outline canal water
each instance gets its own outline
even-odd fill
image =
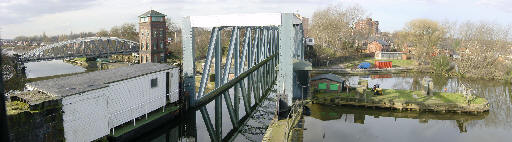
[[[86,71],[86,69],[80,66],[78,66],[70,64],[63,62],[63,60],[53,60],[49,61],[31,62],[25,63],[26,69],[26,77],[29,78],[35,78],[49,76],[64,74],[75,73],[82,72]]]
[[[310,105],[311,111],[311,116],[305,116],[305,122],[304,141],[309,142],[323,141],[378,142],[385,141],[402,142],[417,141],[421,142],[442,141],[460,142],[485,141],[490,141],[495,142],[512,140],[512,88],[510,84],[502,83],[496,81],[476,80],[468,80],[453,78],[438,77],[432,76],[434,83],[434,90],[439,91],[455,92],[462,86],[473,89],[473,94],[480,97],[484,97],[490,102],[490,110],[488,113],[476,114],[440,113],[432,112],[400,112],[391,110],[337,106],[335,107],[316,104]],[[417,90],[420,86],[420,82],[424,75],[408,74],[399,74],[397,75],[378,75],[356,76],[344,76],[352,85],[356,85],[359,79],[369,80],[369,87],[379,83],[381,88],[390,89],[404,89]]]
[[[167,142],[185,141],[188,142],[206,142],[211,140],[204,121],[199,110],[195,112],[186,114],[168,123],[168,126],[163,126],[154,130],[147,134],[145,134],[133,141]],[[250,117],[245,125],[241,127],[239,133],[235,136],[231,136],[235,142],[257,142],[261,141],[275,113],[276,106],[275,92],[271,92],[268,98],[263,101],[260,106],[256,108],[254,114]],[[222,131],[223,137],[226,137],[233,128],[231,124],[227,108],[225,102],[223,102],[222,121]],[[215,120],[214,101],[206,106],[213,126],[215,125],[214,120]],[[241,101],[240,108],[240,119],[245,115],[243,101]],[[254,98],[252,102],[254,106]]]

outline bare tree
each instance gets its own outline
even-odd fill
[[[314,12],[312,19],[312,23],[310,27],[310,36],[315,38],[316,44],[314,48],[319,56],[317,58],[320,60],[325,60],[329,58],[333,58],[341,56],[354,55],[352,54],[357,53],[357,47],[355,46],[356,36],[354,36],[355,31],[353,27],[355,22],[361,19],[366,12],[357,6],[351,7],[331,6],[324,9],[320,10]]]
[[[417,19],[411,21],[407,23],[403,30],[396,33],[395,35],[399,35],[395,42],[402,46],[406,46],[411,49],[412,54],[415,58],[420,64],[429,65],[432,59],[435,55],[441,42],[445,36],[446,32],[444,28],[438,22],[427,19]]]
[[[487,78],[494,79],[501,79],[510,78],[512,74],[510,59],[511,55],[510,50],[512,46],[510,38],[512,30],[508,27],[488,23],[477,23],[468,22],[461,24],[457,30],[458,39],[460,43],[458,47],[456,47],[460,55],[460,59],[456,60],[458,67],[460,73],[466,76]]]

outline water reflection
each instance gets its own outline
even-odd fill
[[[35,78],[40,77],[57,75],[62,74],[66,74],[80,72],[84,72],[86,69],[82,67],[66,63],[61,60],[53,60],[49,61],[31,62],[25,63],[26,69],[26,74],[27,78]]]
[[[305,125],[307,129],[304,133],[304,141],[375,141],[506,141],[512,139],[512,98],[511,94],[512,90],[511,85],[495,81],[475,80],[430,76],[434,82],[434,87],[435,91],[457,92],[459,87],[464,86],[468,88],[473,89],[473,93],[477,96],[486,98],[489,102],[490,106],[490,112],[480,115],[444,113],[410,112],[400,112],[385,110],[378,110],[361,108],[339,107],[312,105],[311,107],[312,117],[305,117]],[[352,84],[357,84],[358,79],[364,79],[369,80],[369,86],[380,83],[382,88],[391,89],[404,89],[419,90],[421,80],[426,75],[410,74],[399,74],[394,75],[390,78],[372,78],[356,76],[344,76]]]
[[[172,120],[166,125],[153,130],[147,134],[143,134],[137,141],[167,142],[188,141],[211,141],[210,137],[199,110],[180,115],[177,119]],[[250,141],[252,142],[261,141],[266,130],[275,113],[276,105],[275,95],[272,91],[266,100],[265,98],[260,106],[256,108],[254,113],[248,119],[247,123],[241,127],[236,135],[231,135],[227,137],[233,137],[233,141]],[[228,112],[225,103],[223,103],[222,128],[222,133],[225,138],[233,128],[231,124]],[[214,111],[214,103],[206,105],[210,118],[213,122],[215,116]],[[243,118],[246,114],[243,102],[241,100],[240,109],[240,118]],[[252,105],[254,105],[254,98],[251,98]],[[233,89],[231,89],[229,93],[233,93]]]

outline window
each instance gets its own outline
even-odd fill
[[[338,90],[339,86],[339,84],[330,84],[329,89],[330,90],[334,91]]]
[[[163,49],[164,48],[164,44],[162,43],[160,43],[160,47]]]
[[[318,85],[318,89],[324,90],[327,89],[327,83],[319,83]]]
[[[147,20],[147,17],[141,17],[140,20],[140,22],[147,22],[148,18]]]
[[[155,79],[151,79],[151,88],[154,88],[158,86],[157,78],[153,78]]]
[[[152,21],[163,21],[163,17],[152,17],[152,19],[151,17]]]

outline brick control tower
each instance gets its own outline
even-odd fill
[[[165,15],[154,10],[150,10],[139,16],[139,44],[140,42],[139,59],[140,63],[145,63],[152,62],[156,63],[165,61],[165,53],[167,53],[166,42],[166,29],[167,31]]]

